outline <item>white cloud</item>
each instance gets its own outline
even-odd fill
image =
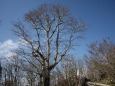
[[[7,40],[2,43],[0,43],[0,58],[4,57],[8,57],[12,55],[12,53],[10,52],[13,48],[14,49],[18,48],[18,42],[14,42],[13,40],[9,39]]]

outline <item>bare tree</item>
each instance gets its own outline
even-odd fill
[[[97,81],[104,80],[108,80],[106,81],[110,82],[110,80],[114,80],[115,74],[114,72],[115,70],[114,71],[115,67],[114,69],[115,65],[114,67],[115,63],[114,65],[115,61],[114,55],[115,49],[115,44],[110,41],[111,40],[105,40],[105,38],[102,42],[98,43],[92,43],[89,47],[89,54],[85,56],[86,62],[89,64],[87,64],[89,71],[90,74],[88,74],[92,77],[89,77],[93,80],[97,80],[95,81],[99,80]]]
[[[51,75],[52,79],[51,81],[53,82],[52,86],[56,86],[54,85],[59,86],[75,86],[79,84],[79,79],[78,78],[80,77],[77,76],[78,68],[77,62],[76,58],[70,55],[69,55],[63,59],[60,66],[56,67],[53,72],[52,74],[51,72],[52,76]],[[66,58],[69,56],[71,58]]]
[[[3,71],[2,74],[3,76],[2,83],[3,81],[5,86],[7,86],[5,85],[12,86],[17,86],[20,82],[20,78],[21,76],[19,74],[19,62],[18,64],[19,59],[15,56],[9,56],[11,57],[6,57],[9,59],[5,59],[1,60],[5,63],[1,64],[3,65]]]
[[[68,56],[72,58],[65,58],[63,61],[61,65],[62,69],[64,76],[63,74],[64,78],[64,82],[65,80],[66,82],[62,84],[66,84],[63,86],[74,86],[79,84],[79,79],[77,78],[79,78],[77,74],[78,74],[78,66],[76,58],[72,56]],[[63,82],[62,80],[61,82]]]
[[[28,47],[30,49],[31,55],[30,57],[36,60],[41,65],[41,69],[38,70],[40,70],[39,75],[41,77],[43,84],[43,86],[49,86],[50,84],[50,76],[51,70],[55,68],[55,67],[62,59],[67,53],[68,51],[76,46],[78,42],[78,38],[81,38],[81,32],[83,32],[84,31],[86,26],[84,24],[81,20],[78,20],[72,17],[70,13],[68,8],[64,7],[63,6],[58,4],[57,5],[45,4],[44,4],[39,7],[39,8],[29,12],[25,16],[26,23],[22,22],[16,22],[18,23],[14,24],[15,28],[13,30],[17,36],[18,35],[26,44],[26,47]],[[33,64],[33,61],[31,64],[36,68],[38,68],[37,65]],[[25,50],[28,49],[24,47]]]

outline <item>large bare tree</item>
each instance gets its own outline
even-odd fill
[[[50,84],[50,74],[51,70],[55,68],[55,67],[62,59],[67,53],[70,49],[75,48],[78,42],[78,38],[81,38],[81,32],[83,32],[84,31],[86,27],[84,23],[80,20],[78,18],[78,20],[71,16],[69,9],[63,6],[58,4],[57,5],[45,4],[44,4],[39,7],[39,8],[29,12],[30,13],[25,14],[25,22],[18,22],[14,24],[15,28],[13,30],[15,33],[17,35],[22,39],[25,44],[24,48],[26,52],[27,51],[29,51],[25,49],[29,49],[30,50],[32,55],[30,55],[32,59],[37,61],[41,67],[39,73],[38,73],[41,79],[41,82],[43,86],[49,86]],[[33,67],[38,68],[31,60],[31,62],[29,61],[32,65]],[[24,51],[23,54],[25,54]],[[26,57],[23,55],[22,55],[22,56]],[[26,48],[27,46],[28,48]],[[28,58],[27,56],[26,58]]]

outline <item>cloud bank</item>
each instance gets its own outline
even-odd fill
[[[0,58],[6,57],[10,57],[12,55],[11,50],[18,48],[18,42],[14,42],[13,40],[9,39],[7,40],[2,43],[0,43]]]

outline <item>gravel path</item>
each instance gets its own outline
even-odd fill
[[[103,84],[92,82],[88,82],[88,86],[111,86],[109,85]]]

